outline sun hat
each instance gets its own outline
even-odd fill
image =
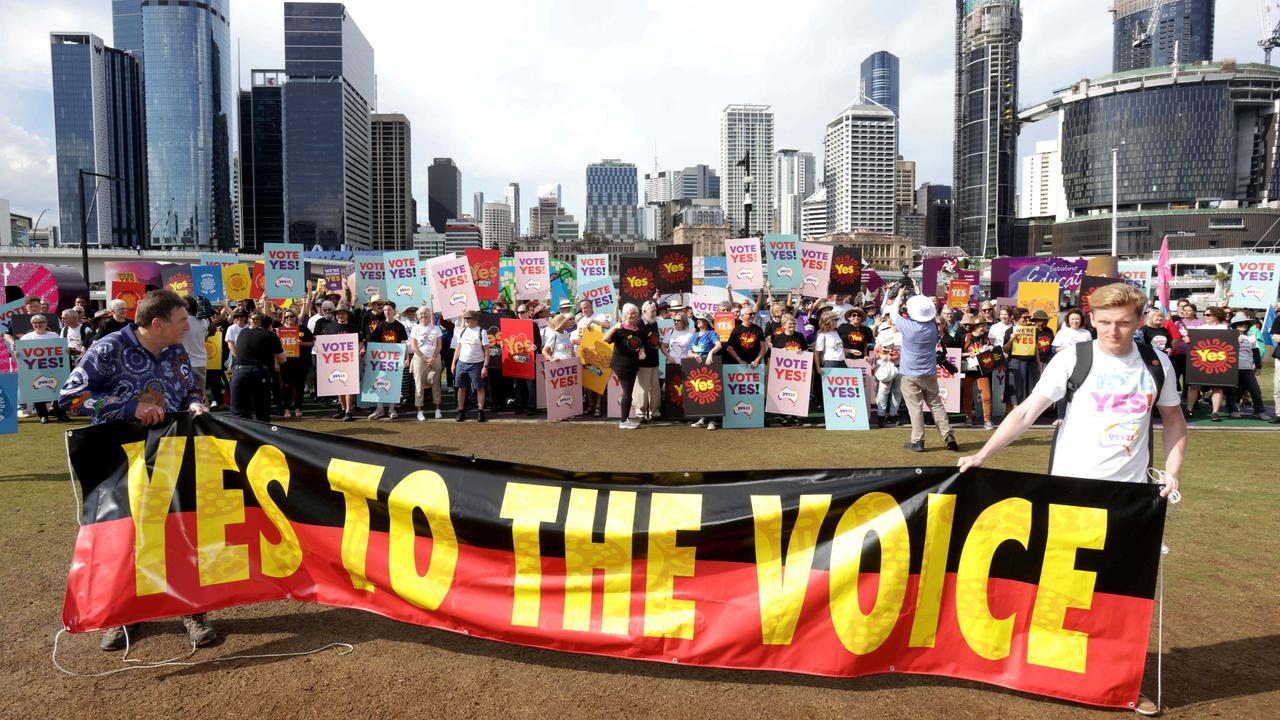
[[[1047,313],[1043,310],[1036,310],[1031,316],[1033,321],[1047,321],[1050,319]]]
[[[1229,326],[1234,327],[1237,325],[1242,323],[1251,325],[1254,321],[1254,319],[1243,313],[1238,313],[1231,318]]]
[[[933,299],[923,295],[915,295],[908,299],[906,303],[907,314],[912,319],[918,322],[930,322],[935,319],[937,312]]]

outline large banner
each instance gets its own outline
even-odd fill
[[[62,609],[62,623],[74,633],[252,603],[290,599],[372,611],[390,618],[477,637],[544,648],[697,666],[771,670],[844,677],[889,672],[947,675],[1100,706],[1127,707],[1138,695],[1145,663],[1166,504],[1154,486],[981,469],[958,476],[953,468],[807,469],[699,472],[681,484],[651,472],[585,473],[393,447],[223,416],[183,414],[150,429],[133,422],[84,427],[68,432],[68,456],[85,500]]]
[[[814,360],[814,355],[810,352],[795,352],[783,350],[774,350],[770,354],[765,408],[768,412],[803,417],[808,417],[811,382]]]
[[[500,317],[499,323],[501,339],[502,374],[504,378],[511,378],[531,380],[535,379],[535,357],[537,353],[536,337],[538,333],[533,321]]]
[[[1189,342],[1187,350],[1186,383],[1190,386],[1235,388],[1238,384],[1239,333],[1233,329],[1221,329],[1196,328],[1188,330]]]
[[[560,421],[581,415],[583,407],[582,384],[582,366],[580,361],[575,358],[546,362],[543,366],[545,377],[548,421]]]
[[[272,299],[300,299],[304,297],[306,289],[305,263],[303,259],[304,246],[300,244],[278,243],[263,243],[265,262],[265,297]]]
[[[358,341],[358,335],[354,333],[333,335],[320,335],[315,337],[314,354],[317,363],[316,376],[318,396],[325,397],[355,395],[360,391]]]
[[[446,319],[460,318],[467,310],[478,311],[479,306],[467,258],[457,258],[450,256],[441,256],[428,261],[428,269],[431,286],[432,307]]]
[[[789,290],[800,289],[802,282],[802,271],[800,263],[799,235],[766,235],[764,241],[768,262],[768,278],[771,288],[775,290]]]
[[[656,286],[660,292],[668,293],[691,292],[693,285],[693,262],[692,245],[686,244],[672,244],[656,246],[657,269]]]
[[[499,299],[501,291],[500,277],[501,260],[500,251],[496,249],[469,248],[465,250],[465,256],[471,271],[478,301],[495,301]]]
[[[827,430],[869,430],[868,401],[862,370],[855,368],[825,368],[821,369],[825,425]]]
[[[514,252],[515,278],[515,300],[540,300],[547,301],[550,297],[550,279],[549,256],[546,251]]]
[[[741,364],[723,365],[726,391],[726,404],[722,427],[730,429],[764,428],[764,389],[765,368]]]
[[[16,341],[16,352],[18,368],[18,400],[23,403],[46,402],[56,401],[61,387],[65,382],[70,372],[68,341],[64,338],[53,338],[49,339],[20,339]]]
[[[801,293],[804,297],[823,298],[827,297],[831,268],[832,246],[815,243],[801,242],[800,246],[802,274]]]
[[[686,358],[682,360],[681,367],[683,378],[683,409],[685,417],[698,417],[719,418],[725,414],[725,390],[722,375],[722,360],[717,356],[705,364],[695,358]]]
[[[736,289],[757,290],[763,287],[764,281],[760,242],[757,238],[735,238],[724,240],[727,265],[728,284]]]
[[[1235,258],[1231,286],[1230,306],[1266,310],[1275,302],[1280,291],[1280,271],[1278,271],[1278,262],[1275,258],[1262,256],[1239,256]]]

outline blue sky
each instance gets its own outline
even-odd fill
[[[729,103],[770,104],[775,112],[776,146],[812,151],[820,158],[824,125],[857,95],[859,62],[882,48],[902,58],[902,155],[918,162],[918,181],[951,182],[954,11],[945,0],[890,2],[864,0],[628,0],[512,0],[504,2],[430,2],[391,0],[352,0],[347,8],[374,47],[379,81],[379,111],[406,113],[413,127],[414,192],[425,219],[427,167],[434,156],[452,156],[463,171],[463,211],[469,211],[474,190],[499,201],[508,181],[522,184],[522,225],[527,225],[527,207],[539,184],[562,183],[568,210],[583,217],[585,165],[605,157],[634,162],[642,173],[653,167],[655,149],[662,168],[719,163],[719,112]],[[110,0],[4,0],[0,14],[0,197],[12,200],[14,211],[32,215],[57,208],[48,41],[49,31],[89,31],[111,42]],[[1028,106],[1078,79],[1110,72],[1111,26],[1108,0],[1039,0],[1024,3],[1024,38],[1021,46],[1020,105]],[[275,0],[231,0],[232,40],[240,43],[240,76],[247,86],[250,69],[283,67],[283,3]],[[1250,0],[1217,0],[1215,57],[1261,62],[1259,4]],[[1019,151],[1030,154],[1036,141],[1056,136],[1054,122],[1024,128]]]

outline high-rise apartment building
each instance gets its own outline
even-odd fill
[[[803,200],[802,207],[801,236],[806,238],[817,237],[828,234],[828,195],[825,186],[820,186],[811,195]]]
[[[233,157],[231,147],[235,79],[232,72],[228,0],[164,3],[139,0],[112,0],[113,28],[118,46],[139,58],[144,88],[149,245],[156,247],[192,247],[229,250],[235,245],[236,227],[232,204]]]
[[[720,195],[720,179],[715,170],[704,164],[686,167],[682,170],[673,171],[671,175],[671,200],[719,199]]]
[[[384,114],[376,113],[371,116],[372,146],[372,205],[373,227],[372,245],[374,249],[391,250],[406,250],[411,248],[416,222],[413,205],[411,163],[411,127],[408,119],[404,114],[388,113]]]
[[[644,175],[644,204],[667,202],[672,199],[672,172],[656,169]]]
[[[1011,248],[1014,240],[1012,226],[1016,211],[1017,115],[1018,51],[1023,27],[1020,0],[957,0],[955,79],[955,143],[953,151],[954,194],[951,242],[972,256],[996,256]]]
[[[461,216],[461,173],[452,158],[445,158],[434,158],[433,162],[428,168],[428,217],[430,225],[438,232],[445,232],[448,221]],[[480,214],[484,214],[482,205]]]
[[[81,236],[80,169],[122,179],[118,182],[87,176],[84,181],[84,198],[88,246],[145,247],[148,239],[148,201],[143,89],[138,63],[131,54],[105,46],[100,38],[88,33],[52,33],[50,37],[54,104],[56,160],[62,242],[78,246]],[[8,224],[7,213],[0,222]]]
[[[509,206],[510,210],[512,226],[511,235],[512,239],[517,239],[521,237],[520,208],[520,187],[518,183],[512,182],[506,186],[504,196],[506,204]]]
[[[481,227],[483,248],[505,250],[512,242],[512,223],[510,206],[505,203],[487,202],[484,206]]]
[[[855,103],[845,108],[827,126],[824,148],[824,179],[827,195],[827,233],[845,233],[859,231],[892,234],[895,227],[895,173],[896,117],[885,107]]]
[[[473,192],[473,216],[478,217],[483,217],[483,207],[485,200],[485,194],[481,191]]]
[[[446,221],[445,248],[445,253],[461,253],[468,249],[482,247],[482,232],[480,224],[472,216],[464,215],[459,218],[452,218]]]
[[[537,190],[537,204],[529,208],[529,228],[528,237],[535,239],[548,239],[554,237],[556,233],[555,223],[559,217],[564,217],[564,211],[561,202],[561,194],[562,190],[559,184],[540,185]]]
[[[930,247],[945,247],[951,245],[951,206],[952,190],[950,186],[924,182],[916,191],[916,214],[924,216],[924,245]]]
[[[639,199],[637,171],[635,165],[615,159],[605,159],[599,162],[588,165],[586,169],[586,232],[600,233],[607,241],[634,240],[639,237],[638,215],[637,208]]]
[[[784,234],[797,234],[801,232],[801,205],[804,199],[816,189],[815,175],[816,171],[816,161],[812,153],[789,149],[780,149],[773,155],[773,172],[774,186],[772,194],[774,203],[774,231]]]
[[[372,181],[371,114],[376,105],[376,81],[373,49],[342,3],[288,2],[284,4],[285,61],[288,78],[284,91],[286,218],[288,239],[309,247],[367,249],[372,247]]]
[[[1035,153],[1022,159],[1022,186],[1019,195],[1019,218],[1056,217],[1065,219],[1067,211],[1061,160],[1057,140],[1037,142]]]
[[[721,203],[732,232],[736,237],[744,228],[747,166],[743,162],[748,160],[752,179],[750,190],[752,209],[748,234],[767,233],[773,228],[773,191],[774,117],[769,105],[734,104],[726,106],[722,112],[720,127],[720,146],[722,181]]]
[[[1117,0],[1111,11],[1114,15],[1113,42],[1113,73],[1137,69],[1166,66],[1176,63],[1187,64],[1213,60],[1213,45],[1215,0]]]
[[[251,89],[241,91],[239,98],[239,135],[238,198],[240,213],[240,248],[258,254],[265,243],[281,243],[286,241],[284,205],[283,112],[283,94],[287,76],[283,70],[252,70],[251,75]]]
[[[915,204],[915,191],[916,165],[915,161],[905,160],[899,157],[895,160],[894,183],[895,211],[911,212]]]
[[[890,109],[896,117],[900,115],[899,92],[899,58],[888,51],[878,51],[870,55],[862,62],[860,70],[860,96],[863,103],[879,105]]]

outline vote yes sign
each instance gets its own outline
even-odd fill
[[[749,365],[741,364],[723,365],[723,374],[725,382],[725,409],[723,419],[723,428],[730,429],[764,428],[764,381],[766,369],[762,367],[753,368]]]
[[[576,258],[577,283],[581,286],[585,283],[610,280],[608,254],[579,254]]]
[[[804,297],[825,298],[829,292],[832,252],[831,246],[814,243],[801,242],[800,248],[802,279],[801,292]]]
[[[725,239],[725,250],[727,262],[728,284],[738,289],[761,289],[764,283],[760,243],[758,239],[752,238]]]
[[[61,338],[51,339],[39,339],[17,340],[16,345],[19,372],[18,385],[18,398],[20,402],[27,403],[56,401],[60,390],[70,371],[67,339]]]
[[[416,302],[422,294],[418,265],[419,259],[417,251],[384,252],[383,258],[385,273],[384,283],[389,299],[393,300],[400,310]]]
[[[774,350],[770,356],[768,373],[765,409],[769,412],[807,418],[809,410],[810,389],[814,358],[812,353],[781,350]]]
[[[358,334],[321,335],[315,338],[314,353],[317,363],[316,376],[318,396],[326,397],[350,395],[356,394],[359,389],[359,371]]]
[[[824,403],[825,426],[827,430],[869,430],[867,394],[862,369],[856,368],[823,368],[822,373],[822,391]]]
[[[547,300],[550,296],[550,277],[548,252],[543,251],[519,252],[514,253],[516,300]]]
[[[546,392],[548,421],[560,421],[582,414],[582,363],[576,357],[562,360],[547,362],[543,364]]]
[[[1240,256],[1235,258],[1231,288],[1231,306],[1255,309],[1266,309],[1276,301],[1280,285],[1280,262],[1273,258],[1262,256]]]
[[[265,279],[264,294],[267,299],[299,299],[305,295],[305,265],[303,259],[304,246],[300,244],[278,243],[265,243],[263,247],[265,260]]]
[[[799,238],[795,235],[766,235],[764,239],[765,247],[768,254],[768,264],[769,282],[772,288],[778,290],[788,290],[800,288],[802,281],[800,258]]]
[[[478,311],[479,307],[469,265],[466,258],[457,258],[450,256],[441,256],[428,261],[428,269],[431,286],[432,307],[446,319],[458,318],[467,310]]]
[[[360,401],[367,403],[398,403],[400,399],[404,368],[405,346],[399,343],[367,343],[366,349],[364,375],[362,379]]]

